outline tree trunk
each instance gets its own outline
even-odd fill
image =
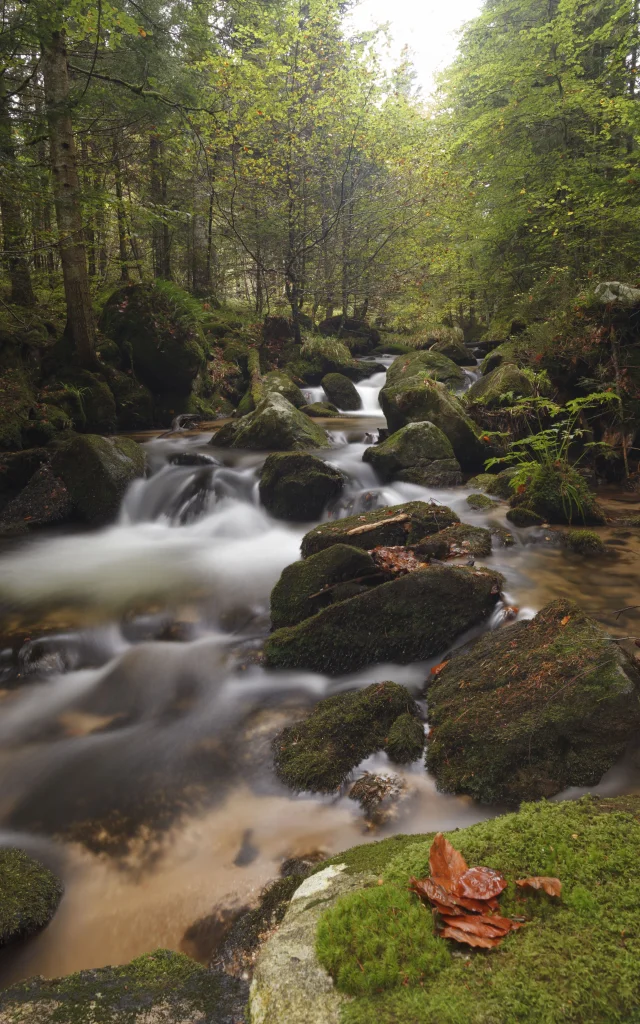
[[[159,136],[154,132],[150,137],[150,155],[151,173],[150,177],[152,204],[157,207],[159,201],[162,208],[162,219],[156,216],[153,225],[154,277],[171,281],[170,249],[170,240],[169,229],[166,219],[167,191],[167,182],[165,170],[162,166],[163,144]]]
[[[95,364],[95,332],[84,243],[77,159],[69,102],[69,82],[64,30],[54,32],[42,39],[42,71],[44,83],[54,197],[67,312],[67,328],[81,364],[87,366]]]
[[[120,275],[120,281],[124,283],[129,282],[129,273],[127,257],[126,234],[126,220],[122,188],[121,167],[117,137],[113,145],[113,156],[116,202],[116,211],[119,247]]]
[[[8,255],[6,260],[11,284],[11,301],[19,306],[30,307],[36,303],[32,285],[29,265],[26,255],[26,236],[19,203],[15,196],[14,188],[15,184],[10,178],[16,169],[16,162],[12,123],[7,98],[4,92],[0,92],[0,165],[3,169],[0,192],[0,213],[2,217],[4,248]]]

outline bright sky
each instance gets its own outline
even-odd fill
[[[389,23],[393,42],[392,54],[394,58],[399,54],[403,46],[408,45],[412,51],[419,82],[426,98],[432,90],[434,75],[452,61],[457,47],[457,32],[464,23],[478,15],[483,0],[408,0],[363,0],[350,17],[356,30],[368,29],[376,24]]]

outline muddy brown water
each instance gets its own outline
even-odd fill
[[[52,977],[80,969],[124,962],[156,947],[180,949],[206,960],[212,945],[196,939],[199,921],[249,904],[288,857],[319,851],[328,854],[398,832],[415,833],[465,826],[500,811],[439,793],[420,762],[400,771],[378,753],[357,770],[390,771],[405,778],[406,790],[393,818],[371,832],[358,806],[343,794],[334,798],[290,794],[274,777],[269,746],[274,733],[324,695],[390,678],[419,690],[433,662],[408,666],[378,665],[337,680],[307,672],[267,672],[255,656],[268,630],[268,596],[283,567],[296,559],[306,526],[273,521],[259,505],[256,473],[265,455],[222,452],[209,445],[210,433],[187,432],[145,438],[153,475],[131,486],[115,525],[96,531],[68,531],[5,545],[0,556],[0,601],[5,614],[0,631],[0,843],[21,846],[54,868],[64,878],[66,893],[53,923],[35,940],[0,954],[0,985],[36,974]],[[599,531],[615,553],[606,559],[583,559],[557,546],[553,529],[515,531],[514,547],[495,547],[487,561],[506,575],[506,601],[528,618],[553,597],[574,598],[618,638],[640,636],[640,608],[617,616],[620,609],[640,602],[637,584],[640,531],[619,521],[640,513],[638,498],[610,489],[601,495],[613,522]],[[350,477],[342,514],[418,498],[434,498],[454,508],[466,523],[504,525],[505,505],[489,513],[472,512],[466,504],[467,487],[438,492],[406,484],[381,485],[361,455],[383,421],[377,403],[379,380],[367,383],[363,414],[325,422],[335,446],[323,455]],[[630,759],[623,759],[596,788],[606,794],[639,791],[640,775]],[[174,465],[172,459],[189,452],[215,457],[210,466]],[[496,628],[501,610],[484,628]]]

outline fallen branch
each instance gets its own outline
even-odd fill
[[[348,531],[346,536],[353,536],[358,535],[376,530],[379,526],[391,523],[398,523],[410,520],[410,514],[404,513],[399,515],[373,523],[365,524],[354,528]]]

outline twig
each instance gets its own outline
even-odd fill
[[[410,514],[404,513],[399,515],[378,521],[374,523],[364,524],[347,531],[346,536],[353,536],[376,530],[381,526],[391,523],[398,523],[410,520]]]

